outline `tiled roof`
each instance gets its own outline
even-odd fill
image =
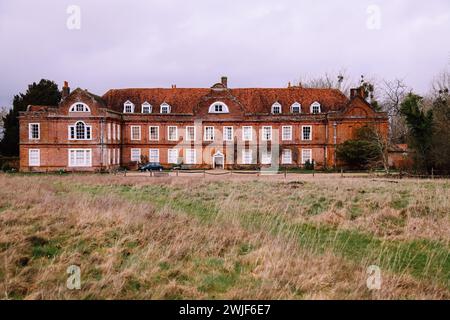
[[[344,109],[349,101],[347,97],[337,89],[315,89],[296,87],[288,88],[248,88],[226,89],[226,92],[222,91],[215,92],[212,88],[172,88],[164,89],[160,88],[148,89],[111,89],[102,96],[107,106],[117,111],[122,112],[124,103],[128,100],[135,104],[135,112],[141,112],[141,104],[147,101],[153,106],[153,113],[158,113],[160,105],[165,102],[172,106],[171,113],[192,113],[196,106],[203,100],[207,98],[210,99],[216,95],[219,101],[224,95],[234,97],[243,108],[246,113],[269,113],[273,103],[278,102],[282,105],[282,113],[290,113],[290,107],[293,103],[297,102],[301,104],[303,113],[308,113],[310,105],[316,101],[320,103],[322,112],[335,111]]]

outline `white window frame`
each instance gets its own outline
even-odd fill
[[[224,126],[223,129],[223,141],[233,141],[233,126]]]
[[[167,136],[169,141],[177,141],[179,140],[178,133],[178,127],[176,126],[168,126],[167,131]],[[174,137],[171,137],[170,132],[171,128],[175,128]]]
[[[312,136],[313,134],[312,129],[312,125],[304,125],[303,127],[302,125],[301,136],[301,140],[304,141],[312,141]],[[305,139],[305,128],[309,128],[310,129],[309,132],[309,139]]]
[[[263,164],[267,165],[272,163],[272,153],[271,151],[263,150],[261,154],[261,164]]]
[[[194,149],[185,149],[185,163],[188,164],[196,164],[196,150]]]
[[[109,142],[111,139],[111,123],[108,123],[107,126],[107,138]]]
[[[299,115],[301,112],[301,104],[297,102],[296,102],[292,104],[291,107],[291,113],[296,114],[298,113]],[[298,112],[294,112],[294,108],[297,108],[298,106]]]
[[[131,126],[130,127],[130,140],[137,141],[141,140],[141,126],[137,125],[133,125]],[[136,129],[134,128],[138,128],[138,136],[139,136],[138,138],[134,138],[133,135],[133,129]]]
[[[119,124],[117,124],[117,140],[120,140],[120,136],[121,128]]]
[[[292,164],[292,150],[290,149],[283,149],[282,152],[282,164]]]
[[[313,149],[302,149],[302,153],[301,153],[302,155],[301,164],[305,164],[308,159],[306,158],[310,158],[309,159],[311,163],[313,161],[312,150]],[[309,157],[306,157],[305,154],[305,153],[309,153]]]
[[[111,165],[112,161],[111,160],[111,149],[107,149],[107,165]]]
[[[263,126],[261,132],[261,140],[264,141],[272,141],[272,126]],[[267,133],[268,133],[268,138],[266,134]],[[267,132],[266,131],[266,130],[270,130]]]
[[[153,149],[149,149],[149,162],[156,163],[160,163],[160,156],[159,149],[155,149],[151,148]],[[154,153],[153,155],[151,154]]]
[[[185,137],[186,141],[195,141],[196,137],[196,130],[195,126],[186,126],[186,128]],[[192,128],[193,134],[192,140],[189,133],[189,128]]]
[[[141,106],[141,113],[145,114],[149,114],[152,113],[152,105],[146,101],[147,102],[144,102]],[[145,110],[148,109],[148,112],[144,112],[144,110]]]
[[[171,164],[176,164],[178,163],[179,151],[178,149],[168,149],[168,163]]]
[[[160,106],[160,113],[163,114],[167,114],[171,113],[171,107],[170,105],[166,103],[162,103]],[[167,108],[167,112],[163,112],[163,109],[164,111],[166,107]]]
[[[242,164],[253,164],[253,150],[251,149],[243,149],[242,152]],[[251,159],[248,161],[247,162],[248,158]],[[247,158],[248,154],[249,156]]]
[[[127,100],[124,104],[123,113],[134,113],[135,109],[135,106],[131,101]],[[128,111],[128,106],[130,109],[130,111]]]
[[[29,140],[40,140],[40,123],[29,123]],[[33,136],[33,126],[37,126],[37,136],[39,137],[35,138]]]
[[[68,126],[68,140],[72,140],[73,141],[77,140],[80,141],[85,141],[92,140],[92,125],[88,125],[83,121],[78,121],[73,125]],[[84,127],[84,134],[85,138],[77,138],[77,124],[79,123],[83,123]],[[72,129],[73,131],[73,136],[72,133]]]
[[[204,141],[214,141],[215,135],[215,131],[214,126],[205,126],[204,129]],[[211,129],[210,136],[208,133],[209,130],[207,129]]]
[[[291,126],[282,126],[282,141],[292,141],[293,133],[293,127]],[[286,130],[289,129],[289,134],[287,134]]]
[[[68,167],[91,167],[92,165],[92,149],[68,149]],[[79,152],[83,152],[84,158],[84,162],[82,163],[77,163],[77,153]],[[74,158],[75,162],[75,163],[72,162],[71,153],[74,152],[75,154]],[[89,153],[89,157],[85,156]]]
[[[319,102],[316,101],[312,103],[310,107],[310,113],[313,114],[317,114],[321,113],[321,106]],[[314,108],[317,107],[318,107],[318,112],[314,112]]]
[[[271,113],[274,114],[282,114],[282,107],[280,103],[276,102],[272,105],[271,109]],[[275,108],[279,108],[279,112],[275,112]]]
[[[159,141],[160,136],[159,133],[159,126],[149,126],[149,141]],[[152,131],[151,133],[152,128],[156,128],[156,138],[152,138]]]
[[[29,166],[32,167],[36,167],[40,166],[40,149],[29,149],[28,152],[28,158]],[[36,155],[37,156],[32,156],[32,153],[35,153]]]
[[[220,114],[229,113],[229,111],[228,107],[225,103],[218,101],[210,105],[208,113],[213,113]],[[221,110],[217,110],[216,106],[220,106],[221,108]]]
[[[69,109],[69,112],[75,112],[82,113],[91,112],[89,106],[84,103],[80,102],[76,102],[78,103],[74,103]],[[82,107],[82,110],[78,110],[79,105],[80,106]]]
[[[253,130],[252,126],[243,126],[242,129],[242,140],[245,141],[252,141],[253,139]],[[248,137],[246,136],[247,130],[249,130],[249,134]]]
[[[130,161],[135,162],[141,162],[141,149],[139,148],[131,148],[130,151]],[[135,156],[138,154],[138,157]],[[137,161],[136,159],[137,157]]]

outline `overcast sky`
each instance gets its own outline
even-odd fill
[[[56,0],[25,1],[21,0],[0,0],[0,105],[10,105],[14,94],[24,91],[29,83],[45,78],[56,81],[60,85],[67,79],[72,88],[81,87],[101,95],[110,88],[141,87],[169,87],[174,83],[179,87],[209,87],[223,75],[229,76],[229,87],[285,87],[288,82],[321,75],[326,72],[335,73],[344,68],[356,82],[360,74],[381,79],[402,78],[420,93],[426,92],[435,74],[450,68],[450,0],[395,0],[383,1],[345,0],[287,1],[239,0],[170,1]],[[81,20],[77,30],[76,11],[66,12],[70,5],[79,5]]]

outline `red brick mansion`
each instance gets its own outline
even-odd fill
[[[20,171],[47,171],[63,169],[69,171],[100,171],[121,167],[135,168],[138,162],[158,162],[168,169],[177,163],[199,168],[219,168],[268,166],[301,167],[307,162],[315,161],[316,167],[333,167],[337,165],[335,150],[337,145],[353,137],[355,129],[364,125],[376,125],[387,137],[388,119],[385,113],[374,111],[364,98],[362,89],[352,89],[350,99],[336,89],[311,89],[294,86],[283,88],[228,88],[227,78],[223,77],[221,82],[215,84],[210,88],[176,88],[112,89],[100,96],[78,88],[71,92],[67,83],[64,84],[62,99],[58,106],[42,106],[30,105],[26,112],[20,113]]]

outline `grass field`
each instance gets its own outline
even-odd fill
[[[289,175],[285,177],[163,177],[159,178],[98,175],[2,175],[0,181],[0,299],[207,299],[450,299],[450,181],[389,180],[365,178],[341,178],[334,176]],[[381,267],[382,283],[380,290],[369,290],[366,285],[367,269],[371,264]],[[81,267],[81,290],[70,290],[66,288],[67,269],[71,264]]]

